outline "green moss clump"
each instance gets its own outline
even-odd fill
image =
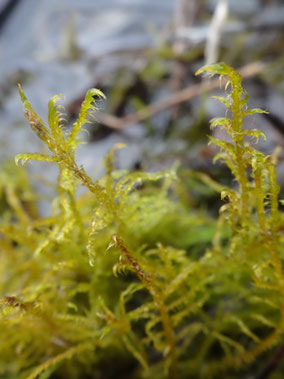
[[[79,142],[78,135],[95,107],[94,97],[105,97],[96,88],[88,91],[77,120],[70,131],[62,127],[60,96],[54,96],[49,103],[49,128],[37,115],[19,86],[20,95],[31,127],[47,148],[47,152],[21,154],[16,157],[16,163],[32,160],[52,162],[58,165],[57,197],[53,202],[53,215],[41,218],[36,210],[36,198],[22,169],[17,173],[9,168],[1,177],[0,203],[3,214],[0,225],[1,266],[0,297],[0,378],[10,379],[63,378],[233,378],[246,377],[262,367],[262,362],[283,339],[284,323],[284,306],[283,241],[284,219],[278,205],[279,186],[276,180],[276,154],[266,157],[249,140],[266,137],[260,131],[243,129],[243,117],[264,111],[248,108],[248,98],[241,85],[241,75],[224,63],[202,67],[197,73],[218,74],[226,78],[227,97],[218,97],[227,107],[227,117],[212,119],[211,128],[221,127],[231,136],[231,143],[210,137],[210,141],[221,148],[215,159],[221,159],[230,169],[238,184],[232,188],[222,186],[203,174],[192,174],[221,195],[224,202],[217,220],[208,216],[205,211],[191,207],[183,200],[181,179],[175,169],[154,173],[118,171],[114,169],[115,150],[125,146],[116,145],[105,158],[105,175],[95,183],[82,167],[77,164],[75,153]],[[76,190],[80,184],[89,189],[86,194],[78,196]],[[281,373],[280,365],[274,371]]]

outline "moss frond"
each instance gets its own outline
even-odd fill
[[[131,376],[137,378],[211,378],[249,376],[254,372],[259,356],[268,359],[272,348],[280,344],[284,331],[284,276],[283,272],[284,246],[284,218],[279,203],[279,187],[276,176],[277,151],[268,157],[256,148],[258,140],[266,137],[260,130],[243,128],[243,118],[264,111],[249,108],[247,94],[243,88],[241,75],[224,63],[202,67],[197,73],[216,74],[227,80],[225,97],[217,97],[227,108],[226,117],[213,118],[210,128],[223,128],[231,137],[230,143],[211,136],[209,140],[220,148],[214,159],[220,159],[231,171],[235,179],[231,186],[224,186],[205,174],[188,171],[182,175],[176,167],[162,172],[134,172],[116,169],[116,151],[125,146],[121,143],[113,147],[105,158],[105,175],[95,182],[76,161],[78,135],[96,107],[94,97],[105,98],[99,90],[91,89],[83,102],[79,115],[70,132],[63,127],[64,119],[60,103],[62,95],[53,96],[48,105],[48,127],[32,108],[20,86],[19,90],[25,113],[31,127],[50,152],[46,154],[32,153],[18,154],[16,163],[32,160],[49,162],[58,165],[57,196],[53,201],[52,214],[48,217],[40,217],[37,208],[38,196],[30,184],[23,167],[5,169],[0,175],[0,205],[2,212],[0,223],[0,311],[0,376],[6,379],[42,379],[50,377],[77,379],[96,373],[99,377]],[[205,189],[219,193],[223,204],[217,219],[210,217],[206,212],[181,199],[180,188],[187,177]],[[80,183],[90,191],[80,196],[76,190]]]

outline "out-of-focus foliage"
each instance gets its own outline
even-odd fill
[[[78,135],[94,107],[94,96],[104,97],[100,91],[93,89],[88,91],[77,120],[70,131],[65,128],[58,95],[49,101],[48,128],[31,107],[20,86],[20,95],[31,127],[48,148],[48,152],[20,154],[15,162],[31,160],[54,162],[59,166],[58,195],[53,201],[53,214],[47,218],[37,216],[36,199],[25,173],[7,168],[1,176],[0,203],[3,215],[0,226],[1,262],[0,297],[1,310],[0,331],[0,377],[5,378],[139,378],[239,378],[254,373],[258,357],[280,343],[284,329],[283,216],[278,207],[279,187],[276,180],[276,155],[266,156],[256,149],[253,140],[266,137],[258,130],[242,129],[243,117],[264,111],[247,107],[248,98],[241,85],[241,75],[224,63],[203,67],[198,73],[218,74],[227,77],[227,98],[217,98],[227,106],[227,117],[212,120],[211,126],[224,128],[231,138],[231,142],[210,138],[221,150],[214,159],[222,159],[232,172],[238,185],[228,189],[203,174],[191,173],[192,183],[198,180],[219,193],[225,202],[216,220],[209,217],[205,211],[191,207],[182,180],[175,168],[164,172],[130,172],[114,169],[115,150],[125,146],[116,145],[105,158],[105,175],[95,183],[76,161],[75,152],[79,142]],[[78,196],[75,191],[80,184],[88,188],[88,194]]]

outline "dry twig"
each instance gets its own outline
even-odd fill
[[[215,79],[210,82],[206,81],[183,89],[174,93],[166,99],[151,104],[145,108],[121,118],[105,113],[96,113],[96,121],[110,128],[120,130],[142,121],[164,110],[191,99],[201,94],[206,91],[210,91],[219,87],[222,82],[218,79]],[[240,74],[245,78],[253,77],[261,73],[266,65],[260,62],[255,62],[244,66],[239,70]]]

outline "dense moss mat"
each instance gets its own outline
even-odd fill
[[[0,327],[0,378],[71,378],[246,378],[263,369],[282,339],[284,329],[283,214],[279,209],[279,186],[276,180],[277,151],[271,156],[266,156],[256,149],[256,142],[265,135],[256,129],[243,129],[243,117],[264,111],[247,107],[248,96],[242,88],[240,75],[224,63],[202,67],[197,74],[222,75],[226,81],[226,97],[216,98],[227,106],[226,117],[213,119],[210,126],[222,128],[230,135],[230,143],[210,137],[210,142],[221,148],[214,160],[220,159],[228,166],[235,180],[231,187],[223,186],[204,174],[189,172],[181,174],[176,166],[164,172],[132,172],[114,169],[115,150],[125,147],[117,144],[105,158],[105,176],[94,182],[83,168],[77,164],[75,153],[79,143],[78,136],[95,106],[95,97],[105,97],[99,90],[91,89],[86,95],[78,119],[69,131],[63,125],[63,115],[58,95],[49,100],[49,127],[38,117],[19,86],[26,117],[31,127],[44,144],[47,152],[19,154],[16,163],[32,160],[51,162],[59,167],[56,196],[52,202],[51,217],[39,217],[37,210],[38,194],[34,192],[24,169],[7,166],[1,175],[0,203],[2,216],[0,227],[1,264],[0,297],[1,310]],[[219,192],[224,202],[216,219],[187,200],[186,182],[190,175],[191,183],[199,182],[211,191]],[[79,196],[76,190],[82,184],[89,192]],[[282,367],[276,365],[273,372],[280,375]]]

